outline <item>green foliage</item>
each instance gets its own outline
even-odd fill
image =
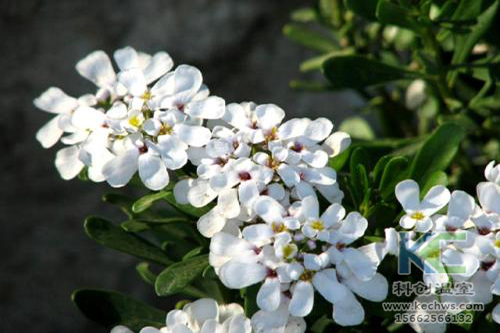
[[[116,292],[94,289],[83,289],[75,291],[72,295],[72,300],[85,316],[109,329],[117,325],[124,325],[135,331],[138,331],[145,326],[151,326],[159,328],[164,326],[166,313],[143,303],[130,297]]]
[[[155,284],[156,293],[160,296],[170,295],[178,292],[182,292],[192,281],[202,274],[202,273],[208,265],[208,255],[202,255],[200,256],[190,257],[180,262],[178,262],[168,267],[158,275]]]

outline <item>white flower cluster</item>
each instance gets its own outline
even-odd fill
[[[246,318],[242,307],[238,304],[234,303],[223,305],[218,305],[216,301],[212,299],[204,298],[185,305],[182,310],[173,310],[168,313],[166,319],[166,326],[159,329],[148,326],[141,329],[139,333],[237,333],[251,333],[251,327],[250,320]],[[124,326],[120,325],[113,328],[110,333],[133,333],[133,331]]]
[[[225,101],[217,96],[209,96],[209,91],[203,83],[201,72],[193,66],[181,65],[172,71],[173,61],[167,53],[161,51],[153,56],[137,52],[131,46],[115,51],[114,57],[120,71],[116,73],[108,56],[102,51],[95,51],[77,63],[76,68],[81,75],[94,83],[99,88],[96,93],[82,96],[77,99],[69,96],[58,88],[51,87],[33,102],[38,108],[58,115],[37,132],[37,138],[46,149],[59,141],[70,146],[59,150],[55,163],[63,179],[71,179],[80,173],[87,166],[89,179],[97,182],[106,181],[113,187],[125,186],[137,171],[145,186],[153,190],[163,189],[169,182],[168,170],[181,169],[188,161],[187,151],[191,147],[202,147],[208,143],[212,135],[211,130],[203,126],[204,120],[221,118],[225,112]]]
[[[436,186],[430,189],[421,202],[420,191],[417,183],[412,180],[406,180],[398,184],[396,188],[396,196],[406,213],[400,220],[400,225],[406,229],[412,229],[419,232],[444,231],[451,232],[461,232],[465,234],[465,240],[459,240],[447,243],[428,255],[427,260],[433,260],[444,268],[446,272],[424,274],[424,280],[435,291],[434,286],[439,286],[453,281],[457,282],[468,281],[473,285],[473,296],[455,296],[442,295],[439,299],[443,302],[455,302],[460,303],[479,302],[487,305],[493,301],[493,295],[500,295],[500,166],[493,161],[487,165],[485,172],[486,181],[477,185],[477,203],[471,195],[459,190],[450,193],[444,186]],[[446,324],[412,324],[417,331],[445,332]],[[493,319],[500,324],[500,303],[493,309]],[[429,302],[436,299],[435,295],[416,298],[420,302]],[[464,271],[459,272],[453,269],[458,266],[465,267]],[[446,215],[437,214],[447,205]]]

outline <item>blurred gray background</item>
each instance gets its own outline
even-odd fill
[[[83,183],[77,180],[66,182],[60,179],[53,165],[56,148],[45,152],[35,140],[35,133],[51,116],[34,108],[31,101],[49,86],[57,86],[74,96],[93,91],[92,85],[79,76],[74,69],[75,63],[92,50],[101,49],[109,52],[126,45],[151,53],[165,49],[177,63],[188,63],[199,67],[213,93],[223,97],[229,102],[252,100],[258,103],[276,103],[286,110],[288,117],[303,116],[327,116],[337,124],[354,111],[350,95],[345,93],[326,94],[294,92],[287,87],[290,79],[298,77],[298,62],[313,55],[282,37],[281,30],[292,10],[309,2],[296,0],[279,1],[263,0],[186,0],[182,1],[82,0],[1,0],[0,5],[0,105],[1,109],[0,140],[2,151],[0,162],[0,258],[0,332],[99,332],[104,331],[83,317],[70,301],[70,292],[79,287],[97,287],[119,290],[168,310],[168,300],[155,298],[151,287],[142,282],[135,273],[135,259],[104,248],[87,239],[82,229],[82,222],[87,215],[103,215],[118,222],[121,217],[118,212],[100,202],[100,197],[108,188],[104,185]]]

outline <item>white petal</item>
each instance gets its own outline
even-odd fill
[[[480,203],[483,210],[493,212],[500,214],[500,186],[495,183],[489,182],[484,182],[477,185],[477,191],[478,199]]]
[[[308,315],[311,311],[313,307],[314,303],[314,288],[310,282],[302,281],[298,281],[295,285],[289,307],[290,314],[297,317],[303,317]]]
[[[176,183],[173,191],[175,199],[178,204],[183,204],[181,205],[189,204],[188,197],[188,193],[190,188],[191,188],[193,183],[193,179],[184,179],[182,180],[181,180]]]
[[[239,129],[244,129],[249,127],[252,125],[246,114],[245,109],[239,104],[235,103],[231,103],[226,106],[226,110],[223,118],[226,122]]]
[[[138,161],[139,153],[138,149],[134,148],[129,150],[124,153],[117,156],[114,159],[104,165],[102,172],[108,183],[113,187],[122,187],[126,185],[130,180],[134,174],[137,170]]]
[[[312,219],[318,219],[319,217],[319,203],[316,197],[314,196],[309,196],[304,198],[303,198],[301,203],[302,213],[305,218]]]
[[[492,312],[492,317],[494,321],[498,324],[500,324],[500,303],[498,303],[494,308]]]
[[[49,148],[56,144],[61,137],[63,133],[59,126],[60,116],[56,116],[39,129],[36,135],[36,139],[39,141],[43,148]]]
[[[126,327],[121,325],[117,325],[119,326],[116,326],[112,329],[111,329],[110,333],[134,333],[133,331]]]
[[[334,226],[338,224],[344,217],[346,213],[344,207],[339,204],[331,204],[325,211],[321,216],[321,220],[323,220],[326,225],[330,226]]]
[[[350,292],[346,286],[338,282],[335,269],[325,269],[315,274],[313,278],[312,282],[315,288],[328,302],[333,303],[340,301],[346,297]]]
[[[342,132],[335,132],[327,138],[323,144],[323,147],[326,151],[330,157],[337,156],[349,147],[351,143],[351,139],[348,133]]]
[[[472,276],[478,269],[480,264],[479,260],[475,256],[470,254],[464,253],[451,249],[446,249],[442,254],[442,262],[447,266],[447,270],[448,274],[452,276],[457,275],[468,277]],[[462,272],[461,267],[466,271]],[[460,269],[460,273],[456,272]]]
[[[263,283],[258,292],[256,301],[259,308],[265,311],[273,311],[277,309],[280,304],[281,295],[280,284],[279,279],[270,277],[265,279],[264,283]]]
[[[271,129],[281,123],[281,122],[285,116],[285,112],[279,107],[273,104],[263,104],[265,105],[260,105],[256,107],[255,113],[257,117],[257,121],[260,128],[265,129]]]
[[[433,222],[431,218],[423,218],[425,219],[416,221],[416,231],[423,233],[425,233],[429,231],[433,228]]]
[[[351,294],[343,299],[343,300],[336,303],[334,305],[332,317],[336,323],[342,326],[353,326],[358,325],[362,323],[364,319],[364,310],[362,306],[356,299],[352,293]]]
[[[485,272],[479,269],[472,277],[469,281],[473,286],[471,291],[475,294],[467,297],[467,299],[472,302],[479,302],[485,304],[489,304],[493,300],[492,289],[493,287]]]
[[[217,233],[222,230],[226,222],[226,218],[221,215],[217,209],[212,209],[207,213],[200,217],[197,223],[197,227],[199,232],[205,237],[210,238]]]
[[[111,61],[105,52],[99,50],[91,53],[87,56],[78,62],[76,66],[77,71],[84,77],[93,82],[99,87],[106,88],[112,87],[116,79],[116,76],[112,66]]]
[[[245,240],[232,235],[225,232],[219,232],[212,237],[210,244],[210,252],[216,255],[221,256],[235,256],[241,253],[245,253],[252,250],[252,245]]]
[[[360,296],[370,301],[375,302],[380,302],[384,300],[387,296],[388,292],[388,282],[386,278],[382,275],[380,273],[376,273],[372,279],[365,281],[363,281],[353,276],[349,279],[343,280],[343,284],[344,283],[354,292]]]
[[[116,50],[113,55],[116,62],[118,66],[121,71],[125,71],[134,68],[139,68],[139,58],[137,53],[135,49],[129,46]]]
[[[64,148],[58,151],[56,155],[55,164],[60,174],[63,179],[67,180],[71,179],[75,177],[80,173],[84,166],[84,164],[78,159],[80,149],[76,146],[72,146],[70,147]]]
[[[240,207],[238,199],[237,190],[235,189],[228,189],[219,194],[218,202],[217,205],[217,209],[221,215],[227,218],[236,218],[240,213]]]
[[[247,226],[242,230],[242,234],[245,239],[255,244],[260,243],[269,243],[274,233],[271,226],[267,224],[253,224],[248,226]]]
[[[277,172],[283,181],[288,187],[292,187],[300,182],[300,176],[297,171],[288,165],[284,163],[282,163],[278,168]]]
[[[337,176],[335,170],[329,167],[324,167],[322,168],[307,168],[302,171],[304,175],[304,179],[308,182],[316,184],[327,185],[331,185],[336,183]]]
[[[60,89],[56,87],[51,87],[44,92],[37,98],[33,101],[35,106],[40,109],[48,112],[55,113],[67,113],[77,108],[78,107],[78,103],[76,99],[67,95]]]
[[[186,312],[176,309],[177,310],[172,310],[167,313],[166,321],[167,327],[171,327],[177,324],[181,324],[186,325],[188,322],[189,318]]]
[[[158,136],[158,147],[160,151],[165,164],[168,169],[172,170],[176,170],[181,168],[187,163],[188,157],[185,148],[184,144],[178,139],[172,136]]]
[[[301,155],[302,156],[302,160],[312,167],[317,168],[323,168],[328,162],[328,157],[327,153],[321,150],[318,150],[314,152],[307,151],[303,151]]]
[[[75,110],[72,116],[71,121],[73,126],[80,129],[94,129],[100,127],[105,124],[105,119],[106,117],[104,113],[93,108],[89,107],[80,107]]]
[[[405,216],[402,216],[399,223],[402,228],[408,229],[412,229],[415,225],[417,221],[409,216],[407,215],[403,215]]]
[[[203,322],[210,319],[218,320],[218,305],[216,301],[212,299],[206,298],[196,300],[196,301],[188,304],[184,309],[184,310],[193,321],[193,318],[198,327],[202,326]]]
[[[128,93],[134,96],[139,97],[143,95],[147,90],[147,84],[143,74],[142,70],[137,68],[118,73],[118,79],[122,85],[127,88]]]
[[[436,186],[432,187],[423,199],[421,205],[421,209],[425,216],[429,216],[435,213],[448,204],[450,198],[450,194],[449,190],[445,187],[441,185]]]
[[[368,226],[368,222],[362,215],[357,212],[350,212],[342,223],[340,229],[339,229],[342,234],[350,238],[351,241],[353,241],[364,235],[365,232]]]
[[[282,221],[285,211],[283,207],[277,201],[270,197],[266,196],[260,196],[255,202],[253,208],[256,214],[262,218],[262,219],[268,223],[278,222]]]
[[[331,121],[325,118],[318,118],[317,120],[311,121],[305,131],[304,136],[314,141],[318,142],[326,139],[333,129],[333,125]]]
[[[169,182],[169,176],[165,166],[161,158],[148,151],[147,153],[140,155],[138,161],[138,165],[139,175],[145,186],[150,189],[155,191],[160,190],[167,186]]]
[[[475,202],[473,197],[466,193],[462,191],[456,190],[451,195],[450,201],[448,205],[448,216],[455,216],[460,218],[466,220],[473,214],[475,206]]]
[[[258,197],[259,195],[259,191],[256,182],[252,180],[248,180],[241,183],[238,189],[239,197],[241,202],[247,207],[252,207],[253,204]]]
[[[195,180],[193,183],[191,188],[189,189],[187,197],[189,201],[189,203],[195,207],[203,207],[209,203],[217,197],[217,193],[212,190],[208,182],[209,181],[205,181]]]
[[[402,206],[405,211],[417,211],[420,207],[419,199],[420,191],[418,184],[413,180],[405,180],[399,183],[398,183],[395,189],[395,193],[398,200]]]
[[[284,140],[297,137],[302,136],[310,121],[309,119],[303,118],[302,119],[294,118],[282,124],[279,128],[278,134],[280,139]]]
[[[352,248],[346,248],[343,252],[345,258],[345,262],[352,271],[355,276],[361,280],[366,281],[371,279],[375,275],[377,267],[370,259],[370,258],[360,251],[356,249]]]
[[[208,128],[200,126],[193,126],[182,124],[177,124],[174,126],[174,130],[181,140],[190,146],[199,147],[206,145],[209,141],[211,136],[211,132]]]
[[[143,70],[144,76],[148,84],[156,80],[169,71],[173,66],[173,61],[169,55],[165,52],[158,52],[152,57],[149,63]],[[153,86],[152,91],[156,90]]]
[[[217,119],[221,118],[224,114],[225,110],[225,102],[222,98],[215,96],[211,96],[207,98],[196,102],[189,103],[185,110],[186,113],[192,117],[206,119]]]
[[[219,276],[224,285],[229,288],[234,289],[240,289],[257,283],[263,280],[266,276],[268,272],[267,268],[262,265],[258,263],[244,263],[240,262],[230,261],[222,266],[219,272]]]

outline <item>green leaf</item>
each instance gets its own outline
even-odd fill
[[[410,178],[414,179],[421,185],[423,185],[422,181],[431,174],[437,171],[442,171],[446,169],[451,162],[457,151],[461,142],[465,136],[465,130],[460,126],[453,123],[448,123],[440,126],[425,142],[413,160],[410,169]]]
[[[187,215],[198,218],[207,213],[207,212],[213,207],[209,205],[199,208],[197,208],[189,204],[185,205],[178,204],[175,200],[175,195],[171,192],[169,192],[162,198],[166,200],[166,201],[180,212]]]
[[[170,295],[181,291],[185,288],[204,271],[208,264],[208,255],[203,255],[194,257],[178,262],[168,267],[159,274],[155,284],[155,288],[157,295],[162,296]]]
[[[424,27],[421,22],[417,21],[417,18],[413,16],[411,12],[410,12],[405,8],[393,3],[388,0],[380,0],[377,7],[376,11],[376,15],[380,22],[390,25],[394,25],[411,30],[417,33],[422,33]]]
[[[151,271],[149,267],[151,265],[147,262],[142,262],[137,265],[136,266],[136,270],[141,278],[146,282],[152,285],[155,283],[157,276],[152,272]]]
[[[347,132],[351,137],[355,139],[366,140],[372,140],[376,137],[368,122],[364,119],[358,116],[354,116],[346,119],[341,123],[339,127],[339,131]]]
[[[401,181],[407,178],[409,162],[407,158],[400,156],[396,156],[391,159],[386,165],[379,184],[379,190],[380,194],[384,200],[388,200],[390,198],[394,195],[394,191],[397,184]]]
[[[127,220],[129,221],[122,222],[120,226],[126,231],[132,233],[137,233],[145,231],[150,229],[148,224],[140,222],[136,220]]]
[[[350,154],[352,150],[352,148],[350,147],[348,148],[338,155],[333,157],[334,158],[329,159],[329,166],[331,167],[338,172],[339,171],[343,168],[349,159]]]
[[[352,11],[356,14],[361,16],[370,20],[377,20],[376,13],[377,7],[379,0],[344,0],[344,3],[347,8]]]
[[[165,197],[171,193],[171,191],[159,191],[159,192],[147,195],[142,197],[135,202],[132,206],[132,211],[135,213],[140,213],[144,211],[150,207],[154,202],[159,200]]]
[[[131,209],[132,204],[135,203],[133,199],[127,196],[121,194],[115,193],[109,193],[102,196],[102,201],[118,206],[126,215],[130,217],[134,216],[134,212]]]
[[[103,219],[96,217],[89,217],[84,224],[85,231],[90,238],[102,245],[134,256],[154,262],[164,265],[170,265],[172,262],[162,250],[146,240],[134,234],[126,232],[122,228],[111,223]]]
[[[401,69],[363,56],[354,55],[348,56],[336,56],[326,60],[323,64],[323,68],[324,74],[331,84],[333,89],[340,89],[347,88],[360,89],[365,87],[389,82],[399,80],[421,78],[422,74]]]
[[[322,55],[311,58],[304,61],[300,65],[300,70],[303,72],[307,72],[313,70],[320,70],[324,61],[334,56],[350,55],[355,53],[355,49],[351,47],[348,47],[341,50],[335,50]]]
[[[201,247],[196,247],[191,250],[183,256],[182,260],[184,261],[190,258],[198,255],[203,251],[204,247],[199,246]]]
[[[424,185],[421,190],[421,196],[423,197],[433,186],[440,185],[447,186],[448,184],[448,179],[447,174],[443,171],[436,171],[429,175],[423,182]]]
[[[255,284],[240,290],[240,292],[242,296],[244,299],[244,308],[246,316],[250,318],[254,314],[259,310],[259,308],[256,302],[258,292],[260,287],[258,284]]]
[[[159,328],[164,326],[166,313],[128,296],[120,293],[110,291],[94,289],[81,289],[74,292],[71,296],[72,300],[83,314],[91,320],[110,329],[117,325],[124,325],[137,332],[145,326],[151,326]]]
[[[292,20],[297,22],[306,23],[310,22],[317,21],[318,17],[317,12],[313,8],[307,7],[305,8],[300,8],[296,10],[291,13],[291,18]]]
[[[376,164],[373,171],[373,184],[379,184],[381,180],[384,170],[387,164],[392,158],[392,156],[388,155],[386,155],[379,159],[379,160]]]
[[[488,8],[477,17],[477,22],[474,26],[470,28],[471,32],[465,35],[457,35],[455,38],[455,42],[454,53],[451,62],[453,64],[463,63],[467,58],[473,48],[479,41],[486,32],[492,23],[497,11],[500,1],[495,0]],[[458,74],[455,70],[454,72],[449,73],[448,80],[451,86],[453,86]],[[470,0],[462,2],[464,3],[468,3],[470,7],[476,8],[481,1],[475,0]],[[469,18],[468,16],[464,18]]]
[[[302,25],[296,24],[288,24],[283,27],[283,34],[293,41],[307,48],[321,52],[328,52],[334,50],[339,48],[332,39],[328,38],[322,34],[312,30]]]

